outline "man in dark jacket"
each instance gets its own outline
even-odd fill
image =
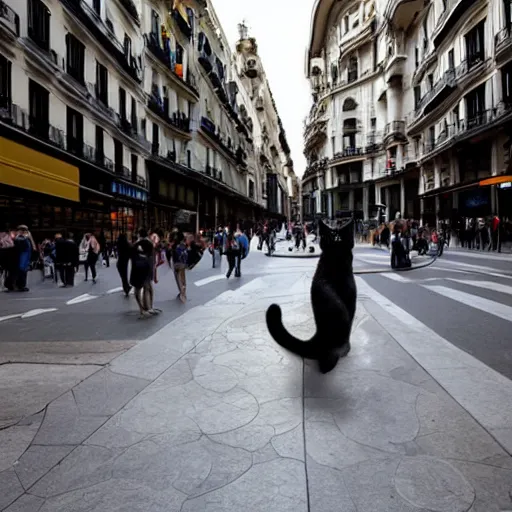
[[[56,252],[56,263],[58,266],[60,271],[60,275],[63,285],[61,287],[74,286],[74,278],[76,270],[79,264],[79,250],[78,246],[74,240],[72,233],[68,233],[67,236],[60,238],[56,238],[56,242],[55,246]]]

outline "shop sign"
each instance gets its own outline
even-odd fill
[[[502,189],[507,189],[512,188],[512,182],[507,182],[499,184],[499,188]]]
[[[185,224],[189,223],[190,219],[190,212],[185,210],[181,210],[177,211],[174,218],[176,223],[179,224]]]
[[[129,185],[117,182],[112,182],[111,187],[111,193],[124,196],[134,199],[145,202],[147,201],[147,192],[144,191],[136,187]]]

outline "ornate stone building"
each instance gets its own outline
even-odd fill
[[[289,216],[292,190],[286,179],[294,176],[285,136],[272,100],[263,68],[255,52],[261,82],[256,95],[253,80],[247,76],[241,51],[244,41],[232,52],[211,4],[205,0],[145,0],[135,3],[131,0],[5,0],[0,9],[0,225],[29,224],[37,237],[70,227],[79,232],[102,230],[114,239],[120,231],[133,232],[138,226],[158,226],[166,230],[178,223],[190,229],[241,220],[252,220],[276,213]],[[269,201],[267,184],[277,181],[267,176],[274,173],[285,197],[273,192]],[[260,91],[264,102],[263,115],[259,105]]]
[[[495,2],[454,0],[410,1],[393,0],[349,1],[318,0],[313,11],[312,30],[307,59],[307,74],[312,86],[313,105],[305,129],[305,152],[309,165],[303,179],[303,200],[307,213],[331,215],[338,209],[357,210],[365,219],[373,216],[373,205],[384,204],[388,220],[398,212],[432,224],[457,217],[476,217],[498,213],[511,215],[507,197],[510,169],[510,140],[512,113],[512,75],[511,0],[499,0]]]

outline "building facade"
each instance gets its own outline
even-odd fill
[[[347,1],[317,0],[313,13],[311,38],[307,58],[307,75],[312,85],[313,105],[305,127],[305,150],[308,166],[302,182],[305,215],[333,215],[338,209],[350,209],[367,219],[375,216],[375,205],[384,205],[387,219],[393,219],[397,214],[431,224],[490,215],[512,216],[510,197],[512,114],[512,10],[510,0],[499,0],[495,2],[454,0],[409,1],[393,0]]]
[[[166,2],[160,0],[42,0],[5,0],[0,7],[0,229],[23,223],[28,224],[37,238],[68,228],[80,233],[87,231],[101,232],[114,240],[121,231],[131,234],[140,226],[160,227],[165,231],[178,224],[188,229],[209,228],[219,224],[252,221],[272,213],[264,195],[268,169],[262,164],[262,128],[253,89],[238,64],[237,51],[232,52],[211,4],[204,0]],[[271,137],[286,144],[283,130],[268,126]],[[282,156],[283,164],[274,168],[282,180],[291,172]],[[286,204],[290,204],[293,188],[285,188]],[[280,142],[277,151],[289,156]]]

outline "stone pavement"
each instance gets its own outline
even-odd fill
[[[245,509],[251,512],[387,512],[501,512],[512,510],[512,460],[509,454],[392,337],[401,324],[383,327],[384,309],[362,291],[352,336],[353,350],[329,376],[318,375],[314,366],[286,353],[269,338],[264,319],[266,309],[272,301],[281,304],[285,323],[294,334],[306,340],[314,331],[309,300],[310,281],[315,262],[306,271],[283,271],[277,288],[274,275],[260,277],[234,291],[227,291],[203,306],[194,308],[90,375],[84,368],[84,380],[52,402],[46,409],[23,418],[17,425],[0,431],[0,509],[9,512],[237,512]]]

